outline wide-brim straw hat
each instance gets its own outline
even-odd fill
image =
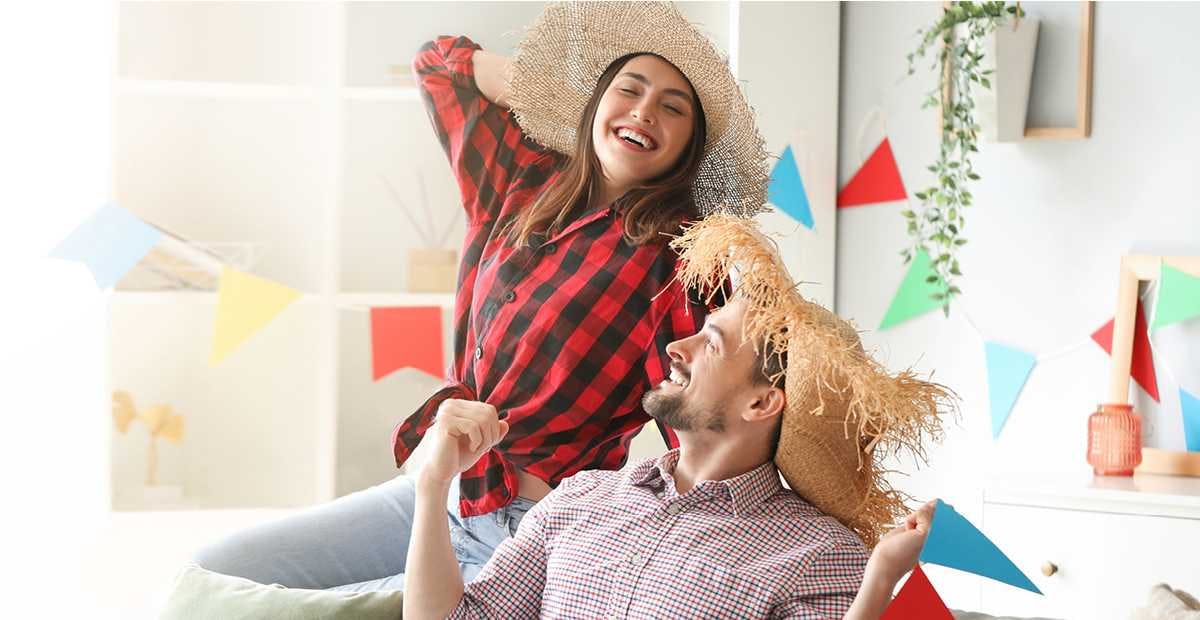
[[[534,24],[527,29],[512,62],[508,82],[508,103],[524,133],[542,145],[564,154],[573,153],[578,123],[602,73],[618,58],[634,53],[651,53],[666,59],[682,72],[695,90],[705,114],[707,137],[692,195],[700,216],[720,211],[747,218],[766,209],[767,155],[752,111],[722,55],[708,37],[689,22],[671,2],[564,2],[549,4]]]
[[[670,244],[680,255],[678,280],[686,287],[700,289],[711,302],[727,279],[734,282],[734,296],[748,300],[743,337],[757,349],[779,357],[782,376],[768,377],[775,383],[782,379],[786,400],[774,462],[792,490],[823,512],[835,518],[857,534],[871,548],[882,534],[907,513],[906,496],[889,485],[883,463],[891,456],[907,453],[924,462],[926,444],[942,437],[941,414],[956,411],[956,396],[946,387],[919,378],[909,369],[894,375],[864,352],[857,330],[850,323],[801,296],[782,261],[774,241],[762,234],[755,222],[717,214],[688,227]]]

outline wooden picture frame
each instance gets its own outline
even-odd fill
[[[1094,0],[1080,0],[1080,8],[1079,75],[1076,88],[1076,112],[1074,125],[1065,127],[1025,127],[1024,140],[1038,139],[1065,140],[1084,139],[1090,137],[1091,127],[1091,103],[1093,62]],[[943,68],[946,79],[942,94],[943,105],[950,95],[949,68]],[[940,134],[944,118],[941,105],[937,113],[938,130]],[[943,9],[948,8],[953,3],[947,0],[943,2]]]
[[[1114,320],[1111,358],[1112,362],[1108,403],[1127,404],[1129,400],[1129,387],[1139,282],[1158,280],[1162,263],[1190,274],[1200,276],[1200,256],[1166,256],[1139,254],[1123,256],[1121,263],[1117,304]],[[1200,452],[1176,451],[1142,447],[1142,464],[1134,472],[1139,473],[1200,476]]]
[[[1076,110],[1075,125],[1067,127],[1026,127],[1024,133],[1025,139],[1050,139],[1067,140],[1089,138],[1091,129],[1091,99],[1092,89],[1094,0],[1082,0],[1080,10],[1079,73],[1076,90]]]

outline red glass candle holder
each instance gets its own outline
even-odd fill
[[[1088,438],[1087,459],[1096,475],[1107,476],[1132,476],[1134,468],[1141,462],[1142,433],[1140,415],[1128,404],[1101,404],[1088,420]]]

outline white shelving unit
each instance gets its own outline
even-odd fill
[[[468,32],[490,48],[510,50],[516,38],[503,39],[541,11],[537,3],[465,3],[454,6],[422,3],[292,2],[275,3],[215,2],[120,3],[115,132],[115,187],[119,204],[146,219],[193,240],[260,243],[267,251],[253,272],[306,293],[218,367],[208,367],[215,292],[118,292],[110,303],[111,385],[132,392],[138,407],[167,402],[186,418],[187,432],[181,445],[159,444],[161,482],[183,486],[184,499],[166,503],[145,500],[141,487],[148,436],[136,423],[126,435],[113,434],[113,502],[116,510],[286,508],[320,503],[395,475],[388,445],[391,428],[439,384],[439,380],[414,370],[401,370],[376,382],[371,379],[368,309],[374,306],[433,306],[442,308],[447,355],[453,295],[406,293],[404,250],[421,245],[382,180],[404,189],[407,208],[419,210],[418,170],[439,225],[454,223],[458,194],[414,85],[402,74],[421,43],[441,32]],[[455,248],[464,233],[460,222],[446,237]]]

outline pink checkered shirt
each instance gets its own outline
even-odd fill
[[[678,495],[672,474],[679,457],[677,449],[618,471],[584,471],[565,480],[525,516],[515,536],[501,544],[475,581],[468,584],[454,618],[841,618],[850,605],[861,582],[868,553],[861,541],[849,530],[784,487],[772,462],[730,480],[702,482],[686,494]]]

